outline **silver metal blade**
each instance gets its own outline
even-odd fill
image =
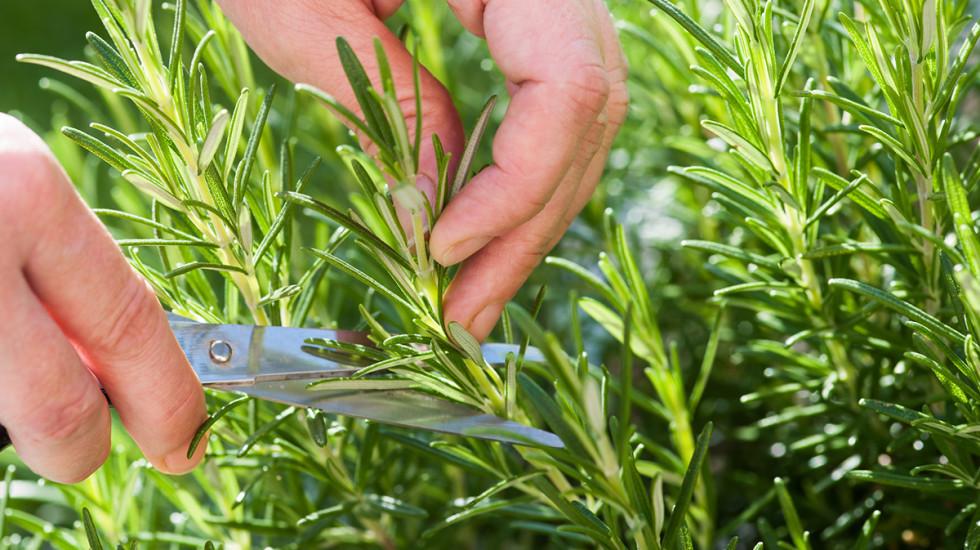
[[[311,339],[322,339],[361,344],[368,343],[363,334],[358,332],[240,325],[215,325],[182,321],[175,321],[171,326],[180,345],[203,385],[248,385],[264,380],[311,379],[348,375],[363,366],[351,356],[348,360],[336,360],[344,357],[344,352],[338,350],[333,358],[307,353],[304,349],[304,342]]]
[[[373,391],[322,390],[308,388],[305,381],[297,380],[263,381],[251,386],[231,387],[226,389],[245,393],[257,398],[310,408],[316,408],[329,413],[368,419],[384,424],[524,445],[533,444],[556,448],[564,448],[562,441],[554,434],[485,413],[419,392],[408,390]]]
[[[169,313],[171,328],[203,385],[246,385],[265,380],[314,379],[349,375],[361,367],[370,365],[373,361],[348,350],[334,348],[328,343],[310,345],[310,341],[331,341],[356,346],[372,347],[366,333],[354,331],[198,323]],[[509,354],[517,354],[520,349],[518,345],[491,343],[480,346],[486,360],[491,365],[503,365]],[[539,362],[544,360],[543,354],[536,348],[530,347],[525,350],[525,360]]]

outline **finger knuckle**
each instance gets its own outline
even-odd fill
[[[562,84],[564,91],[564,96],[571,106],[580,113],[590,118],[596,118],[605,106],[610,94],[610,84],[605,68],[598,64],[589,64],[578,67]]]
[[[536,213],[544,209],[547,205],[552,195],[552,191],[538,186],[528,190],[526,197],[527,210]]]
[[[617,83],[612,86],[607,106],[609,122],[614,128],[620,127],[625,121],[628,111],[630,99],[628,89],[625,83]]]
[[[517,223],[524,223],[543,210],[548,203],[552,195],[552,190],[547,188],[543,185],[527,185],[535,180],[528,178],[513,178],[513,192],[499,193],[498,198],[499,204],[498,208],[507,210],[509,217],[515,219]],[[485,203],[479,208],[486,208]],[[519,197],[519,201],[514,199]]]
[[[94,329],[92,336],[92,351],[99,356],[123,363],[138,358],[140,353],[152,351],[152,343],[159,340],[158,330],[163,324],[161,319],[162,311],[156,297],[145,281],[134,274],[127,281],[119,293],[118,305]]]
[[[513,158],[508,161],[503,159],[499,165],[503,176],[501,192],[494,195],[500,204],[495,206],[506,210],[525,221],[535,214],[541,211],[549,202],[555,190],[552,183],[542,179],[545,169],[535,164],[532,158]],[[473,204],[477,208],[482,208],[487,205]]]
[[[85,433],[97,427],[96,421],[107,405],[103,398],[84,385],[76,385],[70,389],[66,390],[58,400],[48,403],[46,407],[34,416],[30,426],[31,436],[37,440],[55,444],[76,439],[80,435]]]
[[[592,157],[601,147],[608,129],[615,122],[610,119],[610,113],[605,113],[582,138],[580,144],[580,151],[584,154],[581,154],[574,159],[573,164],[578,169],[584,171],[587,167]]]
[[[549,244],[550,236],[532,235],[521,240],[518,244],[517,264],[523,266],[528,270],[535,268],[540,263],[550,250],[551,246]]]

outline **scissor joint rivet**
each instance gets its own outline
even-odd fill
[[[209,353],[213,362],[217,364],[226,364],[231,360],[233,352],[232,346],[227,342],[223,340],[211,340],[209,348]]]

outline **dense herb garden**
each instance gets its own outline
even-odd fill
[[[36,121],[84,195],[169,310],[205,321],[361,328],[378,344],[371,370],[388,376],[358,382],[367,390],[397,380],[445,398],[550,430],[563,439],[566,450],[518,446],[418,433],[217,393],[209,394],[211,439],[206,464],[190,475],[171,479],[149,468],[121,430],[108,463],[93,478],[72,487],[39,482],[10,453],[0,503],[0,546],[72,548],[116,543],[144,547],[480,547],[739,548],[980,547],[980,250],[975,211],[980,191],[977,5],[961,0],[804,1],[799,2],[618,0],[611,3],[631,67],[631,109],[598,194],[508,311],[491,339],[537,346],[547,357],[541,364],[514,357],[499,369],[486,366],[466,331],[443,323],[440,300],[452,273],[429,257],[422,218],[436,216],[488,154],[479,137],[492,133],[502,111],[486,99],[503,91],[478,40],[461,32],[440,2],[410,1],[393,23],[422,62],[449,86],[473,131],[459,172],[443,170],[433,202],[412,187],[420,146],[403,117],[388,75],[367,75],[343,41],[324,45],[324,56],[339,53],[365,116],[362,120],[313,87],[278,81],[254,62],[236,31],[210,1],[92,0],[103,23],[74,62],[31,54],[19,60],[55,69],[43,86],[60,106],[54,121]],[[341,123],[353,126],[379,146],[374,159],[360,151]],[[399,224],[395,204],[411,213],[412,223]]]

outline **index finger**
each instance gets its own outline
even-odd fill
[[[19,160],[5,165],[28,167],[18,180],[23,182],[22,192],[8,193],[2,207],[33,213],[29,216],[11,216],[15,221],[13,242],[27,282],[108,393],[124,424],[147,458],[163,471],[182,474],[200,461],[200,454],[190,461],[185,457],[189,442],[206,415],[202,388],[171,331],[165,314],[148,285],[132,270],[106,230],[80,199],[64,173],[40,139],[14,119],[0,115],[0,162],[6,150]]]
[[[609,95],[608,77],[600,47],[600,38],[585,3],[565,0],[497,0],[487,3],[483,16],[483,28],[491,54],[514,91],[510,105],[493,141],[493,164],[482,171],[451,201],[434,228],[430,242],[434,257],[446,266],[464,259],[495,237],[503,235],[532,218],[545,207],[570,167],[579,149],[579,143],[598,118]]]

